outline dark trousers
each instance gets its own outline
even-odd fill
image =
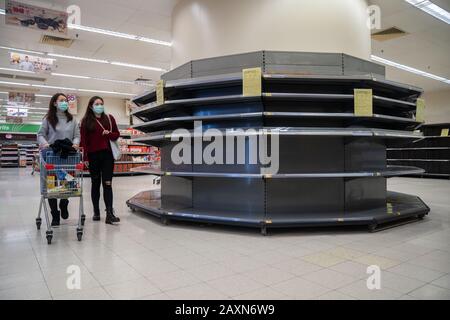
[[[91,192],[91,197],[94,209],[94,212],[99,212],[100,187],[102,184],[103,190],[103,198],[107,209],[113,209],[113,199],[112,182],[114,166],[114,159],[111,150],[104,150],[88,154],[89,162],[89,170],[91,178],[92,185]]]
[[[53,220],[58,221],[60,220],[60,213],[58,209],[58,204],[57,199],[48,199],[48,201],[51,211],[51,213]],[[59,206],[60,208],[67,209],[67,208],[69,201],[68,199],[60,199]]]

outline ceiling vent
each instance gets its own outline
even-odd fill
[[[402,37],[408,34],[404,31],[396,27],[392,27],[382,31],[376,32],[372,34],[372,39],[383,42],[384,41],[392,40],[398,38]]]
[[[31,76],[17,75],[2,73],[0,73],[0,78],[4,78],[18,80],[31,81],[35,81],[42,82],[46,81],[46,78],[35,77]]]
[[[64,38],[51,35],[42,35],[40,42],[41,43],[48,45],[58,46],[65,47],[67,48],[71,46],[74,40],[69,38]]]

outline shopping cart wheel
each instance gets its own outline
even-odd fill
[[[372,224],[371,224],[368,226],[369,232],[373,232],[377,229],[378,225],[379,224],[374,223]]]
[[[162,216],[161,219],[162,224],[168,226],[169,224],[169,219],[166,217]]]
[[[84,226],[86,217],[84,214],[81,216],[81,225]]]
[[[263,236],[267,236],[268,234],[267,226],[263,225],[262,227],[261,225],[261,233]]]
[[[52,241],[53,233],[52,231],[47,231],[46,233],[46,237],[48,245],[50,245]]]
[[[83,229],[77,228],[77,237],[78,241],[81,241],[82,239],[83,233]]]
[[[421,214],[416,217],[420,220],[423,220],[425,218],[425,214]]]
[[[36,218],[36,222],[37,230],[41,230],[40,229],[42,223],[42,219],[40,218]]]

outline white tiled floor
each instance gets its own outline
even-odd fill
[[[423,221],[376,233],[369,233],[362,229],[323,229],[278,231],[265,238],[256,230],[252,230],[184,224],[161,225],[158,221],[143,214],[131,213],[124,203],[128,198],[149,187],[150,180],[148,176],[114,178],[115,209],[123,221],[118,227],[90,221],[91,207],[89,197],[84,200],[88,218],[82,243],[77,241],[74,227],[56,230],[52,245],[48,246],[45,240],[45,229],[37,231],[34,222],[39,202],[39,177],[31,176],[28,169],[0,169],[0,299],[267,299],[450,299],[450,181],[401,178],[389,180],[391,190],[419,195],[432,209],[431,215]],[[382,289],[373,291],[368,290],[366,284],[366,267],[377,263],[382,269]],[[81,271],[81,290],[68,290],[66,284],[68,275],[66,271],[69,265],[78,265]],[[72,216],[68,223],[73,225],[77,206],[74,199],[70,205]],[[89,178],[84,191],[89,194]]]

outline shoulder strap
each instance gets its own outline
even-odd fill
[[[113,130],[112,124],[111,117],[112,116],[108,115],[108,118],[110,126],[110,132],[114,131]]]
[[[104,130],[106,130],[99,120],[97,118],[94,120],[96,120],[100,127]]]

